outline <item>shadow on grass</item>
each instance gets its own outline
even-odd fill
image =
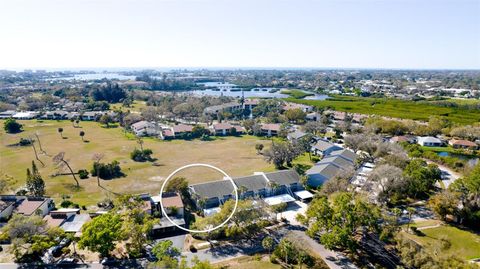
[[[73,192],[76,192],[84,190],[85,189],[81,186],[77,186],[76,184],[70,183],[62,183],[63,187]]]

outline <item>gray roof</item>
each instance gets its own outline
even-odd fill
[[[265,173],[266,177],[272,182],[274,182],[280,185],[289,185],[295,183],[300,183],[300,177],[296,171],[292,170],[280,170],[282,171],[278,171],[269,173]]]
[[[77,232],[81,231],[82,226],[91,219],[89,215],[87,214],[74,214],[68,218],[60,227],[66,232]]]
[[[268,187],[268,183],[262,175],[251,175],[253,176],[242,177],[233,179],[238,188],[245,187],[246,187],[248,191],[257,191]]]
[[[289,139],[299,139],[305,136],[306,134],[306,133],[300,130],[296,129],[294,131],[289,133],[287,136]]]
[[[338,174],[342,169],[332,164],[317,164],[308,170],[306,172],[307,175],[312,175],[319,174],[326,178],[327,180],[332,178]]]
[[[219,180],[217,181],[212,181],[204,183],[196,184],[190,186],[196,194],[200,195],[202,198],[206,198],[223,197],[224,195],[228,195],[233,193],[234,191],[234,187],[230,181],[231,180]]]
[[[351,160],[352,162],[356,160],[357,156],[353,151],[346,149],[341,149],[343,150],[334,151],[329,154],[329,156],[340,156],[344,158],[345,159]]]
[[[314,146],[313,144],[313,148],[317,149],[321,151],[324,151],[330,148],[335,147],[339,147],[335,145],[334,144],[327,141],[321,140],[319,140]]]
[[[325,164],[330,163],[341,168],[353,168],[353,164],[354,165],[352,161],[344,158],[339,155],[335,156],[330,156],[330,155],[320,161],[319,164]]]

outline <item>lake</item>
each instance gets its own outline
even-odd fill
[[[443,151],[441,152],[437,152],[437,155],[443,157],[452,157],[467,161],[468,164],[475,165],[477,162],[478,164],[479,159],[478,157],[466,155],[461,154],[453,153]]]
[[[286,98],[290,97],[289,95],[280,93],[281,89],[279,88],[256,88],[244,90],[242,94],[242,88],[237,88],[237,85],[231,83],[215,82],[207,82],[203,83],[196,83],[208,88],[205,90],[198,90],[192,91],[195,95],[202,96],[219,96],[238,97],[242,97],[242,95],[246,98]],[[329,96],[321,94],[315,94],[311,96],[308,96],[304,99],[311,100],[325,100]]]

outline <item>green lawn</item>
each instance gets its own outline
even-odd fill
[[[233,269],[259,269],[257,268],[266,269],[278,269],[282,268],[280,265],[271,263],[268,259],[267,257],[264,257],[260,260],[256,260],[255,261],[254,256],[242,256],[244,257],[237,258],[227,261],[216,264],[217,268],[222,268],[225,266],[229,266],[226,268]]]
[[[451,244],[451,247],[445,250],[443,250],[445,254],[454,255],[467,260],[478,258],[480,258],[480,235],[467,231],[448,225],[444,225],[436,228],[429,228],[421,230],[426,236],[418,236],[410,234],[405,234],[410,238],[414,240],[419,243],[425,247],[431,247],[441,239],[444,238],[448,240]]]
[[[315,106],[319,108],[331,108],[335,110],[344,111],[351,113],[373,114],[397,118],[420,120],[426,121],[430,116],[435,115],[442,116],[453,122],[464,125],[474,123],[480,121],[480,111],[478,110],[450,107],[443,107],[423,101],[415,102],[389,98],[373,98],[361,97],[339,96],[334,96],[326,100],[306,100],[291,98],[285,99],[288,101],[306,104]]]
[[[43,147],[48,155],[40,154],[40,158],[45,164],[44,168],[37,162],[40,172],[46,182],[47,194],[58,201],[64,193],[71,195],[73,201],[82,205],[91,205],[108,197],[113,197],[112,192],[121,193],[149,193],[153,194],[159,192],[163,180],[176,169],[184,165],[194,163],[205,163],[213,165],[223,170],[233,177],[249,175],[256,171],[274,171],[273,165],[266,163],[261,155],[256,154],[255,143],[263,143],[267,148],[272,141],[251,136],[235,137],[224,137],[209,141],[202,141],[198,140],[188,141],[181,140],[163,141],[150,138],[145,139],[144,148],[149,148],[153,150],[153,157],[158,159],[155,166],[148,162],[135,162],[130,159],[129,154],[138,145],[131,135],[125,135],[121,128],[104,128],[95,122],[80,122],[81,128],[74,128],[70,121],[21,121],[24,126],[24,131],[18,134],[6,134],[2,128],[0,132],[0,176],[13,178],[10,192],[19,187],[24,185],[26,176],[26,169],[31,166],[31,161],[35,159],[32,147],[8,146],[18,142],[21,137],[25,138],[31,136],[34,132],[38,132]],[[53,156],[61,151],[65,151],[65,156],[69,161],[74,171],[81,169],[90,170],[93,164],[92,157],[95,153],[101,153],[105,155],[103,162],[118,161],[126,177],[110,180],[102,180],[102,188],[98,187],[95,178],[80,180],[81,190],[75,192],[72,188],[74,182],[71,176],[63,176],[51,177],[57,170],[52,160]],[[195,183],[218,179],[224,177],[217,172],[206,168],[192,168],[176,174],[187,177],[190,183]],[[79,133],[82,129],[86,133],[84,138],[90,142],[82,142]],[[66,139],[62,139],[57,130],[60,126],[64,130],[63,134]],[[4,121],[0,121],[2,127]]]
[[[287,89],[283,90],[279,93],[286,94],[292,97],[292,98],[301,99],[306,98],[304,97],[315,95],[312,93],[308,93],[304,91],[300,90],[292,89]]]

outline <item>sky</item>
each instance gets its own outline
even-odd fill
[[[162,67],[207,67],[344,68],[455,69],[480,69],[480,0],[128,0],[0,0],[0,69],[36,68],[98,68],[121,67],[149,68]]]

